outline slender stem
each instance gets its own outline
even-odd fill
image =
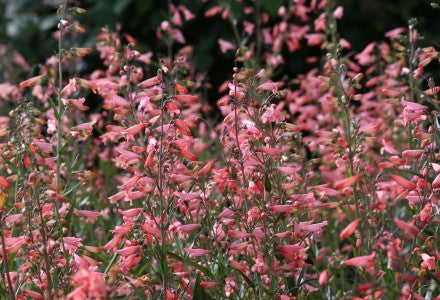
[[[15,296],[14,291],[12,284],[11,278],[10,277],[8,261],[7,260],[8,258],[6,250],[5,240],[2,226],[0,226],[0,234],[2,246],[3,254],[3,263],[9,288],[9,294],[8,292],[9,299],[14,300],[15,300]],[[4,211],[0,212],[0,220],[3,220],[3,212]]]
[[[57,172],[56,177],[56,185],[59,189],[61,178],[60,172],[61,166],[61,160],[59,156],[61,148],[62,130],[62,111],[63,107],[62,100],[63,78],[62,71],[62,42],[64,30],[64,26],[60,30],[60,34],[58,42],[58,105],[57,109],[60,117],[57,121],[57,141],[56,145],[57,161],[56,168]],[[67,0],[65,0],[61,19],[65,18],[64,17],[67,4]]]
[[[235,137],[237,145],[237,149],[239,158],[239,161],[243,179],[243,187],[246,187],[247,185],[245,174],[244,165],[243,159],[240,147],[238,132],[238,124],[237,115],[238,117],[237,110],[237,104],[234,104],[234,121],[235,133]]]
[[[161,242],[160,248],[161,252],[162,280],[162,290],[161,299],[166,300],[166,294],[168,282],[167,281],[167,277],[165,269],[166,259],[166,232],[165,225],[163,220],[164,210],[163,183],[163,146],[164,124],[164,106],[165,102],[163,98],[161,101],[160,108],[161,109],[160,116],[161,127],[160,134],[159,150],[158,165],[158,188],[159,194],[160,216],[159,214],[160,220]]]
[[[409,28],[410,49],[409,58],[409,63],[408,61],[409,67],[409,71],[410,69],[409,76],[410,96],[410,101],[413,102],[414,102],[414,73],[413,75],[414,69],[413,63],[415,51],[415,41],[413,41],[411,40],[412,32],[414,31],[413,26],[410,25]]]
[[[61,159],[60,154],[62,146],[61,144],[62,140],[62,121],[64,113],[63,111],[62,96],[63,83],[62,64],[63,55],[62,54],[62,45],[64,29],[64,24],[60,29],[60,34],[58,42],[58,99],[57,108],[59,117],[57,121],[56,151],[57,156],[56,165],[56,180],[57,194],[61,189]],[[63,251],[66,261],[66,271],[68,268],[68,264],[69,258],[65,248],[63,236],[63,227],[60,216],[59,211],[59,205],[57,201],[55,201],[55,214],[58,220],[57,224],[59,229],[58,231],[61,236],[61,243]],[[68,0],[65,0],[63,5],[61,19],[64,19],[67,6]],[[55,291],[55,295],[58,289],[56,286]]]
[[[47,234],[46,227],[42,211],[42,208],[41,203],[38,197],[39,196],[35,196],[38,208],[39,216],[40,216],[41,230],[42,244],[43,250],[44,266],[47,279],[49,294],[53,289],[53,284],[52,279],[50,273],[50,268],[49,257],[47,251]]]
[[[355,171],[354,164],[354,160],[356,145],[353,145],[353,140],[351,126],[350,99],[344,86],[342,77],[344,72],[341,66],[345,63],[341,60],[341,56],[338,49],[339,39],[337,35],[337,25],[334,18],[331,16],[328,22],[330,23],[328,27],[330,30],[331,44],[330,53],[337,63],[336,67],[332,67],[330,62],[330,70],[335,78],[333,78],[339,93],[338,97],[340,98],[341,102],[343,125],[345,133],[345,138],[348,145],[347,147],[348,153],[348,170],[349,176],[353,176]],[[357,194],[356,184],[353,189],[353,195],[357,218],[359,215],[359,202]]]
[[[238,115],[238,111],[237,113],[238,106],[237,89],[237,85],[238,83],[234,77],[233,83],[234,85],[234,123],[235,131],[234,129],[236,143],[238,154],[238,161],[239,161],[242,174],[243,188],[247,188],[247,184],[245,174],[243,158],[240,147],[239,138],[239,132]],[[235,70],[237,67],[237,61],[235,61]]]

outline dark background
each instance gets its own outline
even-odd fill
[[[424,44],[433,46],[440,38],[440,10],[432,9],[429,0],[370,0],[366,1],[348,0],[339,0],[336,4],[345,6],[344,17],[339,23],[340,36],[351,42],[354,50],[359,51],[370,42],[384,40],[383,33],[397,27],[406,27],[410,18],[415,17],[420,21],[418,27],[421,34],[426,37]],[[138,40],[140,50],[156,53],[166,53],[166,45],[156,40],[156,29],[162,20],[167,19],[168,13],[167,1],[147,0],[84,0],[77,4],[87,9],[87,14],[78,16],[78,20],[86,27],[87,32],[76,40],[77,46],[94,47],[96,35],[105,25],[114,30],[119,22],[122,26],[122,31],[130,34]],[[56,42],[51,36],[60,17],[55,14],[58,1],[50,0],[0,0],[0,43],[18,50],[31,65],[36,65],[55,53]],[[216,5],[216,1],[203,2],[192,0],[173,1],[173,3],[186,5],[198,18],[186,23],[182,29],[188,45],[194,45],[194,62],[198,72],[204,72],[215,88],[230,75],[233,64],[233,53],[221,54],[216,40],[220,37],[233,40],[232,30],[224,20],[219,17],[205,19],[202,14],[209,8]],[[301,50],[287,56],[284,74],[293,75],[305,71],[307,67],[304,61],[305,57],[315,54],[307,50]],[[288,3],[282,0],[261,0],[262,8],[275,17],[278,5]],[[98,53],[88,57],[87,68],[94,69],[98,60]],[[237,12],[243,7],[232,1]],[[176,50],[182,45],[174,45]]]

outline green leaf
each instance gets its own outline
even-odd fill
[[[434,135],[435,142],[438,148],[439,146],[440,148],[440,124],[438,118],[438,116],[435,116],[434,120],[435,130],[436,128]]]
[[[284,275],[284,281],[286,285],[287,289],[287,292],[291,293],[292,292],[296,289],[296,281],[295,276],[291,276],[285,277]]]
[[[440,285],[440,279],[431,272],[432,271],[427,270],[427,275],[437,283],[437,285]]]
[[[130,284],[132,288],[135,292],[138,297],[138,299],[147,300],[148,298],[144,295],[146,294],[142,293],[140,289],[136,287],[132,284]]]
[[[166,254],[182,262],[192,266],[193,267],[202,272],[206,275],[212,277],[212,275],[211,271],[207,268],[189,259],[184,258],[170,251],[166,251]]]
[[[76,201],[76,197],[73,197],[73,202],[72,202],[67,215],[66,218],[66,222],[65,227],[69,229],[71,220],[72,218],[73,212],[75,208]],[[67,194],[66,192],[65,195]]]
[[[66,143],[65,143],[61,149],[60,148],[59,154],[64,154],[67,150],[68,147],[74,140],[73,136],[70,136],[70,137]]]
[[[200,274],[198,274],[196,280],[194,287],[193,294],[193,300],[208,300],[212,299],[206,291],[200,286],[201,278]]]
[[[303,267],[299,276],[298,279],[299,286],[300,286],[304,283],[303,280],[305,278],[306,270],[307,270],[305,265],[303,265]]]
[[[272,189],[271,182],[269,177],[266,173],[265,176],[265,189],[270,193]]]
[[[54,115],[57,121],[60,121],[61,119],[61,117],[58,111],[57,105],[54,103],[51,97],[49,97],[49,101],[51,106],[52,106],[54,113]]]
[[[2,160],[14,171],[18,171],[16,170],[18,169],[16,165],[7,159],[3,157],[2,156]]]
[[[237,273],[238,271],[244,279],[248,284],[250,286],[254,288],[255,286],[252,280],[245,274],[241,271],[237,269],[236,268]]]
[[[343,206],[345,205],[342,205],[338,207],[344,212],[344,213],[347,217],[349,216],[353,216],[353,213],[348,210],[348,209]]]

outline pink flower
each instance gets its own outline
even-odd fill
[[[107,293],[106,286],[104,278],[104,274],[93,271],[82,265],[77,272],[72,276],[72,282],[78,287],[68,295],[67,294],[67,299],[71,300],[90,299],[101,299],[106,297]]]
[[[364,256],[360,256],[349,259],[343,262],[343,265],[347,266],[358,267],[363,267],[367,268],[369,267],[373,267],[376,261],[376,253],[373,252],[372,254]]]
[[[440,186],[440,174],[438,174],[435,178],[432,183],[432,187],[435,188],[439,188]]]
[[[295,223],[294,228],[295,233],[300,233],[300,231],[310,232],[315,233],[318,235],[322,234],[322,228],[328,225],[328,221],[324,221],[320,223],[312,224],[311,221],[306,221],[308,222],[303,222]]]
[[[118,212],[124,216],[127,217],[132,218],[138,215],[142,210],[142,208],[132,208],[134,209],[124,210],[118,209]]]
[[[140,250],[141,246],[127,246],[123,248],[115,251],[115,253],[119,254],[123,256],[128,256],[134,254]]]
[[[199,227],[200,227],[200,224],[185,224],[187,225],[183,225],[179,226],[178,231],[182,233],[189,233],[193,231]]]
[[[5,238],[6,253],[9,254],[13,254],[18,252],[22,247],[24,245],[28,243],[28,238],[24,236],[20,236],[22,237],[13,237]],[[3,256],[3,254],[0,255]]]
[[[151,87],[155,85],[161,84],[163,78],[156,76],[153,77],[143,81],[140,83],[138,84],[143,88],[147,88]]]
[[[339,182],[335,185],[335,189],[337,190],[341,190],[347,187],[349,187],[356,183],[361,178],[360,175],[356,175],[351,177],[350,177],[343,180]]]
[[[406,29],[403,27],[398,27],[400,28],[396,28],[385,33],[385,37],[387,37],[391,39],[391,40],[395,40],[398,36],[404,32],[405,32]]]
[[[173,95],[173,99],[177,100],[186,104],[189,105],[196,103],[199,101],[199,97],[195,95]]]
[[[63,238],[63,239],[65,247],[69,254],[73,254],[78,248],[82,246],[82,242],[81,244],[82,238],[68,237]]]
[[[344,8],[342,6],[338,6],[333,13],[334,18],[337,19],[342,19],[344,11]]]
[[[190,258],[198,257],[199,256],[203,256],[209,254],[210,251],[208,250],[195,248],[189,249],[191,248],[184,248],[184,250],[190,254]]]
[[[245,238],[250,236],[250,234],[245,231],[231,230],[230,230],[227,232],[228,236],[229,236],[233,238],[240,239]]]
[[[117,187],[117,188],[127,190],[125,191],[129,190],[136,185],[137,181],[142,177],[140,175],[136,175],[127,181],[122,185]]]
[[[360,223],[360,221],[362,220],[358,219],[349,224],[340,234],[340,239],[344,239],[348,237],[352,234],[353,234],[355,230]]]
[[[305,37],[307,40],[307,45],[311,47],[316,46],[318,46],[322,44],[323,38],[323,34],[319,33],[312,33],[314,34],[309,34],[305,35]]]
[[[328,270],[325,270],[321,272],[319,276],[319,280],[318,281],[321,286],[326,286],[328,282]]]
[[[357,54],[355,57],[358,61],[359,64],[363,66],[371,64],[374,60],[375,58],[376,57],[372,55],[374,49],[377,43],[375,42],[371,42],[373,43],[368,44],[361,53]]]
[[[274,82],[267,82],[258,86],[257,89],[266,91],[270,91],[275,94],[278,90],[280,83]]]
[[[215,287],[221,284],[217,282],[213,282],[203,281],[199,283],[201,284],[200,285],[201,287],[207,289],[205,288],[210,288]]]
[[[432,219],[433,215],[432,210],[432,206],[429,202],[425,204],[424,208],[420,211],[419,215],[419,219],[423,222],[428,222]]]
[[[279,245],[278,247],[280,250],[282,255],[287,259],[291,261],[296,263],[299,267],[303,265],[305,260],[307,259],[306,250],[302,244],[291,244],[289,245]]]
[[[67,98],[73,93],[77,90],[76,84],[76,80],[74,79],[69,79],[69,84],[64,87],[62,91],[63,98]]]
[[[280,111],[275,108],[275,105],[271,105],[271,106],[267,108],[267,109],[262,115],[260,118],[261,122],[264,123],[270,122],[274,122],[277,124],[284,120],[284,116],[282,115]]]
[[[104,249],[110,252],[110,251],[114,251],[119,245],[121,241],[121,236],[120,234],[116,234],[105,246],[103,246]]]
[[[124,130],[123,132],[129,136],[133,136],[140,132],[141,131],[145,128],[145,123],[141,123],[132,126]]]
[[[417,227],[410,223],[406,222],[405,221],[396,219],[394,222],[398,228],[399,228],[404,231],[412,237],[420,232],[420,231]]]
[[[214,160],[209,161],[201,170],[200,168],[200,170],[197,174],[198,176],[202,176],[208,173],[211,169],[214,163]]]
[[[278,157],[278,156],[286,151],[286,150],[280,148],[262,147],[261,146],[260,151],[266,154],[274,157]]]
[[[97,217],[101,215],[101,212],[92,211],[86,210],[79,210],[75,209],[75,215],[80,217],[84,217],[88,219],[86,220],[91,223],[95,223],[97,218]]]
[[[269,210],[272,211],[282,213],[293,213],[294,211],[294,206],[290,204],[286,204],[282,205],[274,205],[269,207]]]
[[[435,258],[434,256],[430,256],[424,253],[420,254],[420,255],[423,261],[421,264],[422,267],[428,268],[428,270],[434,270],[435,268]]]
[[[256,272],[260,274],[264,274],[267,272],[268,268],[263,258],[257,258],[256,260],[255,258],[255,263],[252,267],[251,270],[252,272]]]
[[[20,83],[20,87],[23,88],[24,88],[36,85],[36,84],[40,83],[44,76],[43,75],[39,75],[31,78]]]
[[[400,176],[396,175],[390,175],[390,178],[399,185],[406,189],[412,190],[416,189],[417,185],[414,183]]]
[[[85,99],[85,98],[81,97],[83,98],[73,99],[63,100],[63,104],[67,106],[67,105],[71,104],[70,107],[77,109],[81,111],[86,111],[90,108],[89,107],[84,105]]]
[[[24,292],[25,294],[33,299],[38,299],[36,300],[43,299],[43,295],[42,297],[41,294],[31,290],[25,290]]]
[[[215,6],[211,8],[206,11],[204,15],[206,17],[212,17],[220,13],[223,9],[221,6]]]
[[[424,150],[418,149],[416,150],[406,150],[402,152],[402,157],[408,157],[413,158],[418,157],[426,151]]]
[[[237,48],[234,44],[228,41],[221,39],[219,39],[217,40],[220,46],[221,52],[224,53],[225,53],[231,50],[236,50]]]

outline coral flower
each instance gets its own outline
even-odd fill
[[[26,80],[20,83],[20,87],[23,88],[24,88],[28,87],[33,86],[41,82],[41,81],[44,76],[45,75],[39,75]]]
[[[327,285],[328,281],[328,271],[326,270],[324,271],[322,271],[319,276],[319,281],[318,281],[321,286],[323,286]]]
[[[361,178],[360,175],[357,175],[350,177],[343,180],[339,182],[335,185],[335,189],[338,190],[340,190],[353,185],[355,183]]]
[[[200,224],[185,224],[187,225],[183,225],[178,228],[179,232],[184,233],[189,233],[193,231],[199,227],[200,227]]]
[[[340,239],[344,239],[350,236],[355,230],[359,224],[361,220],[359,219],[357,219],[349,224],[340,234]]]
[[[373,267],[376,261],[376,253],[372,253],[372,254],[364,256],[355,257],[347,260],[343,262],[343,265],[347,266],[358,267]]]
[[[203,256],[209,254],[209,250],[195,248],[191,249],[189,248],[185,248],[183,249],[189,253],[191,258],[197,257],[199,256]]]
[[[420,255],[423,261],[421,264],[422,267],[425,267],[429,269],[430,270],[434,270],[435,268],[435,258],[434,256],[430,256],[424,253],[420,254]]]
[[[390,175],[390,178],[395,182],[404,188],[407,189],[411,190],[416,189],[417,185],[414,183],[400,176],[396,175]]]
[[[203,281],[199,283],[201,284],[200,285],[201,287],[207,289],[205,288],[210,288],[215,287],[221,284],[217,282],[213,282]]]
[[[140,247],[141,246],[128,246],[121,249],[115,251],[115,253],[119,254],[123,256],[129,256],[139,251]]]
[[[174,95],[173,98],[174,99],[184,103],[188,105],[196,103],[199,101],[199,97],[194,95]]]

